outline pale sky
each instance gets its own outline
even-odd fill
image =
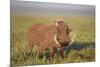
[[[29,1],[31,2],[19,1],[13,1],[15,0],[11,1],[11,14],[14,13],[20,14],[24,15],[22,14],[33,15],[60,15],[64,16],[71,15],[79,15],[94,16],[95,14],[95,6],[93,5],[83,5],[69,4],[54,3],[37,2],[35,2]]]
[[[91,5],[95,5],[95,0],[18,0],[21,1],[32,1],[45,2],[49,2],[62,3],[66,3],[79,4],[86,4]]]

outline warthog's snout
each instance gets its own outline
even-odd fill
[[[62,48],[63,45],[64,47],[68,45],[71,41],[67,42],[62,42],[60,43]]]
[[[75,35],[73,35],[72,39],[67,42],[60,42],[62,48],[64,46],[65,47],[71,44],[75,41]]]

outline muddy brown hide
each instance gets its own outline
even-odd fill
[[[34,47],[37,48],[38,52],[40,52],[48,48],[50,48],[50,49],[54,47],[57,48],[63,46],[67,46],[70,41],[69,32],[70,32],[68,26],[69,25],[67,25],[62,21],[56,21],[55,23],[49,24],[38,23],[33,25],[28,29],[27,34],[28,48],[31,49]],[[57,40],[60,44],[60,45],[57,44],[54,39],[55,34],[56,34]]]

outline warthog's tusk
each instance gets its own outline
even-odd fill
[[[68,44],[72,44],[75,40],[75,35],[73,35],[71,42]]]
[[[56,44],[60,46],[61,45],[58,41],[57,39],[57,35],[55,34],[54,36],[54,40]]]

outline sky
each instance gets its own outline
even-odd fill
[[[44,2],[48,2],[61,3],[67,3],[80,4],[86,4],[91,5],[95,5],[95,0],[18,0],[21,1],[33,1]]]
[[[44,2],[40,2],[28,1],[30,2],[26,1],[28,2],[24,1],[19,1],[11,0],[10,6],[11,10],[11,14],[26,15],[37,15],[35,16],[40,15],[47,16],[50,15],[51,16],[58,15],[56,16],[60,15],[64,16],[75,15],[80,15],[85,16],[83,15],[88,16],[95,16],[95,5],[83,5],[73,4],[69,4],[65,3],[67,4],[57,3],[50,3],[46,2],[48,3]]]

